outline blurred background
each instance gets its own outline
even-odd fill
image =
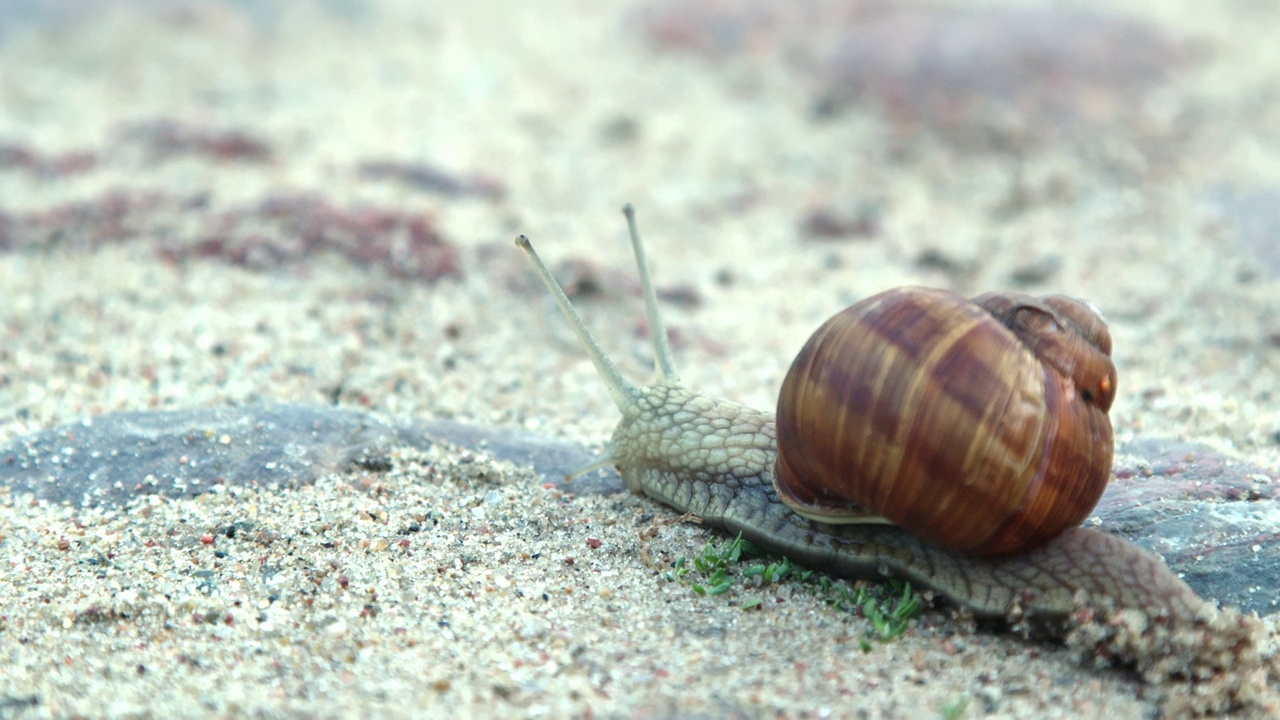
[[[293,2],[139,0],[0,0],[0,323],[0,439],[107,410],[296,401],[519,425],[555,435],[600,439],[614,423],[607,396],[510,242],[518,232],[530,235],[628,375],[648,376],[647,332],[618,208],[636,203],[686,380],[707,391],[768,408],[792,355],[816,325],[847,303],[896,284],[929,284],[972,294],[996,287],[1090,298],[1112,322],[1122,389],[1113,414],[1119,434],[1186,437],[1276,462],[1280,423],[1274,400],[1280,339],[1280,45],[1280,4],[1259,1],[1126,3],[555,0],[541,3],[300,0]]]

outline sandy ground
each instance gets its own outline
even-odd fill
[[[282,401],[359,406],[385,414],[464,418],[598,445],[611,431],[617,411],[510,241],[522,231],[575,287],[587,322],[631,378],[650,374],[643,320],[618,207],[637,205],[687,384],[753,406],[770,407],[791,356],[817,324],[847,302],[892,285],[920,283],[971,293],[1001,286],[1089,297],[1110,318],[1122,391],[1112,414],[1117,436],[1193,439],[1269,468],[1280,467],[1280,415],[1275,402],[1280,352],[1280,52],[1275,4],[1125,3],[1125,11],[1177,49],[1157,73],[1137,70],[1136,86],[1087,85],[1063,108],[986,111],[919,109],[865,97],[834,109],[820,98],[825,75],[795,53],[798,20],[754,3],[756,23],[713,34],[715,46],[685,53],[632,2],[430,3],[387,1],[267,10],[252,4],[58,3],[31,21],[11,4],[0,44],[0,274],[0,442],[100,412]],[[403,454],[372,489],[335,478],[298,491],[246,490],[82,512],[4,497],[0,512],[0,716],[533,716],[1150,717],[1158,707],[1135,676],[1090,666],[1060,647],[975,629],[945,609],[926,614],[904,639],[862,647],[869,625],[787,584],[706,598],[661,577],[665,564],[697,553],[714,535],[637,496],[576,498],[542,486],[529,470],[445,451]],[[363,223],[357,207],[420,213],[458,254],[456,270],[431,280],[341,252],[263,251],[255,235],[288,232],[261,212],[236,226],[247,255],[186,240],[217,235],[237,212],[279,198],[317,198]],[[466,182],[451,190],[372,178],[358,169],[373,160],[428,164]],[[837,239],[808,229],[817,215],[848,221]],[[738,608],[751,595],[765,599],[761,611]]]

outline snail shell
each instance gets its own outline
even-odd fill
[[[793,363],[780,392],[777,414],[778,458],[774,475],[780,498],[798,513],[823,522],[866,522],[876,515],[938,545],[985,556],[1027,550],[1084,521],[1109,482],[1114,442],[1108,414],[1117,382],[1107,325],[1088,303],[1060,296],[1039,298],[1017,293],[989,293],[970,300],[947,291],[908,287],[877,294],[837,313],[815,332]]]

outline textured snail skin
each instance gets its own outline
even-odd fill
[[[930,544],[895,526],[880,524],[826,525],[803,518],[782,503],[773,487],[772,474],[776,453],[774,416],[669,384],[662,383],[638,388],[612,438],[609,455],[629,488],[703,520],[707,524],[744,537],[766,551],[839,576],[869,578],[893,576],[930,589],[981,617],[1007,617],[1016,613],[1058,624],[1084,603],[1141,610],[1152,616],[1192,621],[1206,604],[1156,556],[1124,540],[1095,530],[1075,528],[1028,552],[993,558],[978,557]]]

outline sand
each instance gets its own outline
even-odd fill
[[[510,242],[523,232],[576,288],[585,319],[628,377],[651,375],[644,323],[618,208],[636,204],[686,384],[751,406],[770,407],[792,355],[819,322],[850,301],[896,284],[929,284],[971,294],[1000,286],[1089,297],[1110,319],[1122,391],[1111,414],[1118,438],[1192,439],[1266,468],[1280,468],[1277,338],[1280,333],[1280,164],[1273,131],[1280,118],[1279,16],[1269,4],[1125,3],[1125,11],[1178,48],[1166,74],[1118,90],[1105,82],[1071,95],[1071,108],[1033,109],[1007,123],[973,109],[949,115],[863,98],[833,110],[821,100],[824,76],[793,57],[797,19],[770,15],[714,48],[685,53],[644,33],[646,15],[629,2],[543,2],[536,11],[502,3],[334,2],[269,10],[253,4],[114,3],[92,10],[66,0],[27,18],[12,4],[0,33],[0,208],[0,442],[109,411],[282,402],[347,405],[391,416],[455,418],[599,446],[617,417],[591,366]],[[977,627],[945,606],[928,612],[899,640],[867,643],[869,624],[788,583],[704,598],[663,573],[720,537],[641,497],[568,495],[526,469],[461,450],[397,451],[391,470],[294,489],[221,489],[191,500],[140,499],[125,507],[78,510],[0,495],[0,716],[265,716],[1150,717],[1160,706],[1141,679],[1121,669],[1097,668],[1063,647]],[[270,244],[317,215],[322,226],[396,226],[388,257],[353,255],[340,237],[307,249]],[[427,163],[455,180],[451,185],[370,177],[369,162]],[[417,217],[457,252],[457,262],[421,261],[403,234]],[[817,214],[850,220],[834,239],[808,229]],[[294,203],[286,221],[262,208],[271,198]]]

